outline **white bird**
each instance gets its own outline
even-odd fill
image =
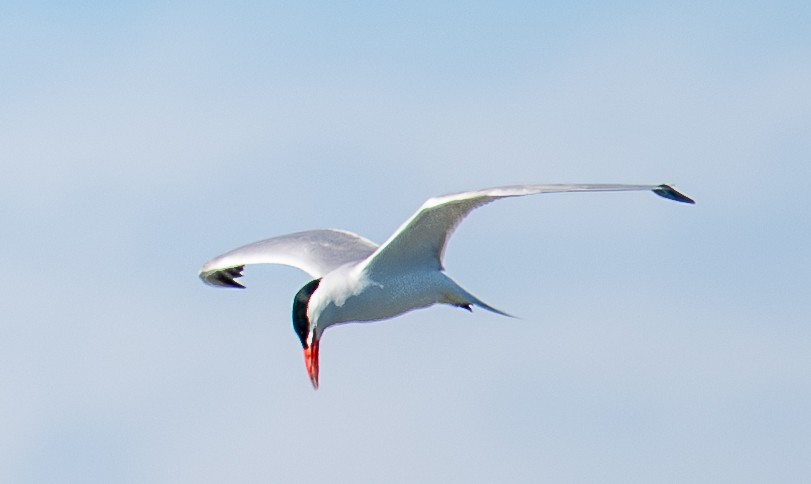
[[[308,374],[314,388],[318,388],[319,366],[319,343],[325,329],[339,323],[374,321],[391,318],[412,310],[438,304],[446,304],[470,310],[474,305],[502,315],[508,315],[488,305],[465,290],[444,273],[442,259],[447,242],[456,227],[472,210],[498,199],[544,193],[600,191],[650,191],[667,199],[693,204],[693,200],[666,185],[580,184],[506,186],[453,194],[429,199],[380,246],[358,235],[343,230],[329,229],[312,230],[267,239],[235,249],[209,261],[201,269],[199,275],[204,282],[213,286],[245,288],[234,279],[241,277],[245,265],[264,263],[288,265],[301,269],[314,278],[300,289],[294,298],[292,311],[293,327],[301,342]]]

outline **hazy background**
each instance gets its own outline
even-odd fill
[[[444,482],[811,482],[811,43],[809,2],[585,2],[342,2],[11,2],[0,5],[0,217],[3,273],[0,286],[0,481],[9,483]],[[247,291],[215,290],[196,279],[205,260],[247,242],[300,230],[337,226],[381,242],[429,196],[502,184],[562,182],[673,183],[699,203],[681,206],[645,193],[548,195],[500,202],[475,212],[460,228],[448,248],[446,266],[452,277],[485,301],[523,318],[515,320],[440,306],[381,324],[343,326],[327,332],[321,348],[321,390],[313,392],[290,320],[291,298],[309,277],[289,267],[252,267],[246,273]]]

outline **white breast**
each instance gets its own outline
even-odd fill
[[[322,331],[329,325],[353,321],[372,321],[390,318],[415,309],[426,307],[439,302],[448,302],[457,286],[439,271],[422,271],[408,272],[372,279],[357,267],[345,267],[325,276],[311,300],[308,315]]]

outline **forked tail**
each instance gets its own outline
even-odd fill
[[[516,317],[489,305],[470,293],[460,286],[454,281],[448,277],[447,279],[451,282],[454,287],[452,293],[446,295],[449,301],[443,301],[443,302],[470,310],[471,310],[471,306],[476,306],[500,315],[512,318],[516,318]]]

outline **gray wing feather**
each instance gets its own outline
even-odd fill
[[[369,257],[366,267],[367,271],[385,270],[402,270],[408,267],[421,266],[442,270],[442,258],[448,240],[461,221],[476,208],[499,199],[545,193],[600,191],[651,191],[662,197],[685,203],[695,202],[668,185],[579,184],[551,184],[549,185],[527,185],[507,186],[447,195],[430,199]]]
[[[245,265],[265,263],[287,265],[301,269],[316,279],[347,263],[363,260],[376,250],[377,245],[366,239],[350,232],[333,229],[320,229],[281,236],[259,241],[230,251],[207,262],[201,269],[199,275],[204,282],[212,286],[235,287],[245,287],[234,279],[241,277]]]

